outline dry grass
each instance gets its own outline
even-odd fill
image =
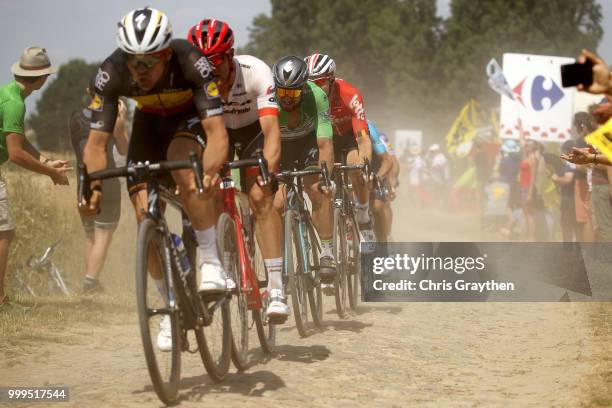
[[[40,255],[48,245],[60,238],[63,238],[53,257],[68,282],[78,291],[84,271],[84,247],[85,237],[76,207],[76,183],[74,173],[70,178],[71,186],[54,186],[48,177],[36,175],[10,166],[3,166],[2,173],[7,183],[12,213],[16,226],[16,237],[11,246],[7,276],[7,292],[20,303],[31,308],[24,313],[0,314],[0,349],[16,352],[20,349],[39,342],[71,342],[71,336],[65,334],[66,325],[91,324],[103,324],[119,317],[124,320],[134,317],[134,283],[133,270],[136,235],[136,225],[130,203],[125,192],[122,203],[122,218],[111,245],[107,262],[101,274],[101,281],[106,289],[106,294],[95,298],[85,297],[77,294],[71,299],[48,298],[29,298],[15,290],[12,276],[17,264],[25,262],[31,254]]]
[[[612,407],[612,344],[609,340],[612,335],[612,303],[603,303],[599,304],[594,304],[590,316],[590,321],[592,329],[592,336],[599,346],[596,353],[595,358],[598,362],[593,368],[592,375],[585,381],[590,397],[590,401],[584,406],[593,407]]]

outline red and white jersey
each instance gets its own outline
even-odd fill
[[[262,116],[273,115],[278,115],[278,107],[274,92],[274,82],[271,70],[266,63],[255,57],[247,55],[234,56],[235,79],[227,100],[222,100],[225,124],[228,129],[239,129],[252,124]]]
[[[362,131],[368,133],[368,129],[362,95],[359,90],[347,82],[341,79],[335,79],[332,88],[330,100],[330,116],[332,121],[334,136],[341,136],[354,135],[358,134]]]

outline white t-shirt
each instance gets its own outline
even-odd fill
[[[233,85],[229,93],[227,101],[222,101],[226,127],[230,129],[239,129],[252,124],[262,116],[271,115],[278,115],[278,107],[274,91],[274,82],[272,72],[266,63],[255,57],[247,55],[234,56],[235,77]]]

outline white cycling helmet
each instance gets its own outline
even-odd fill
[[[325,54],[321,54],[315,53],[305,58],[305,62],[307,63],[308,67],[308,71],[309,79],[316,79],[327,76],[335,76],[336,70],[336,65],[333,59],[329,56]]]
[[[148,54],[157,52],[168,48],[172,38],[172,27],[167,16],[162,12],[156,9],[146,7],[133,10],[123,17],[123,18],[118,24],[117,39],[117,43],[120,49],[129,54]]]

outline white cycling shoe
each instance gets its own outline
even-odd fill
[[[281,289],[270,289],[270,302],[267,308],[266,313],[269,318],[277,319],[282,320],[286,319],[289,315],[290,309],[286,302],[286,298],[283,294]]]
[[[164,315],[160,322],[159,330],[157,338],[157,346],[159,350],[163,352],[167,352],[172,350],[172,342],[171,323],[170,316]]]
[[[227,276],[222,266],[217,264],[203,262],[200,266],[200,279],[199,292],[209,294],[224,292],[229,288],[230,289],[235,288],[236,286],[232,279]]]

